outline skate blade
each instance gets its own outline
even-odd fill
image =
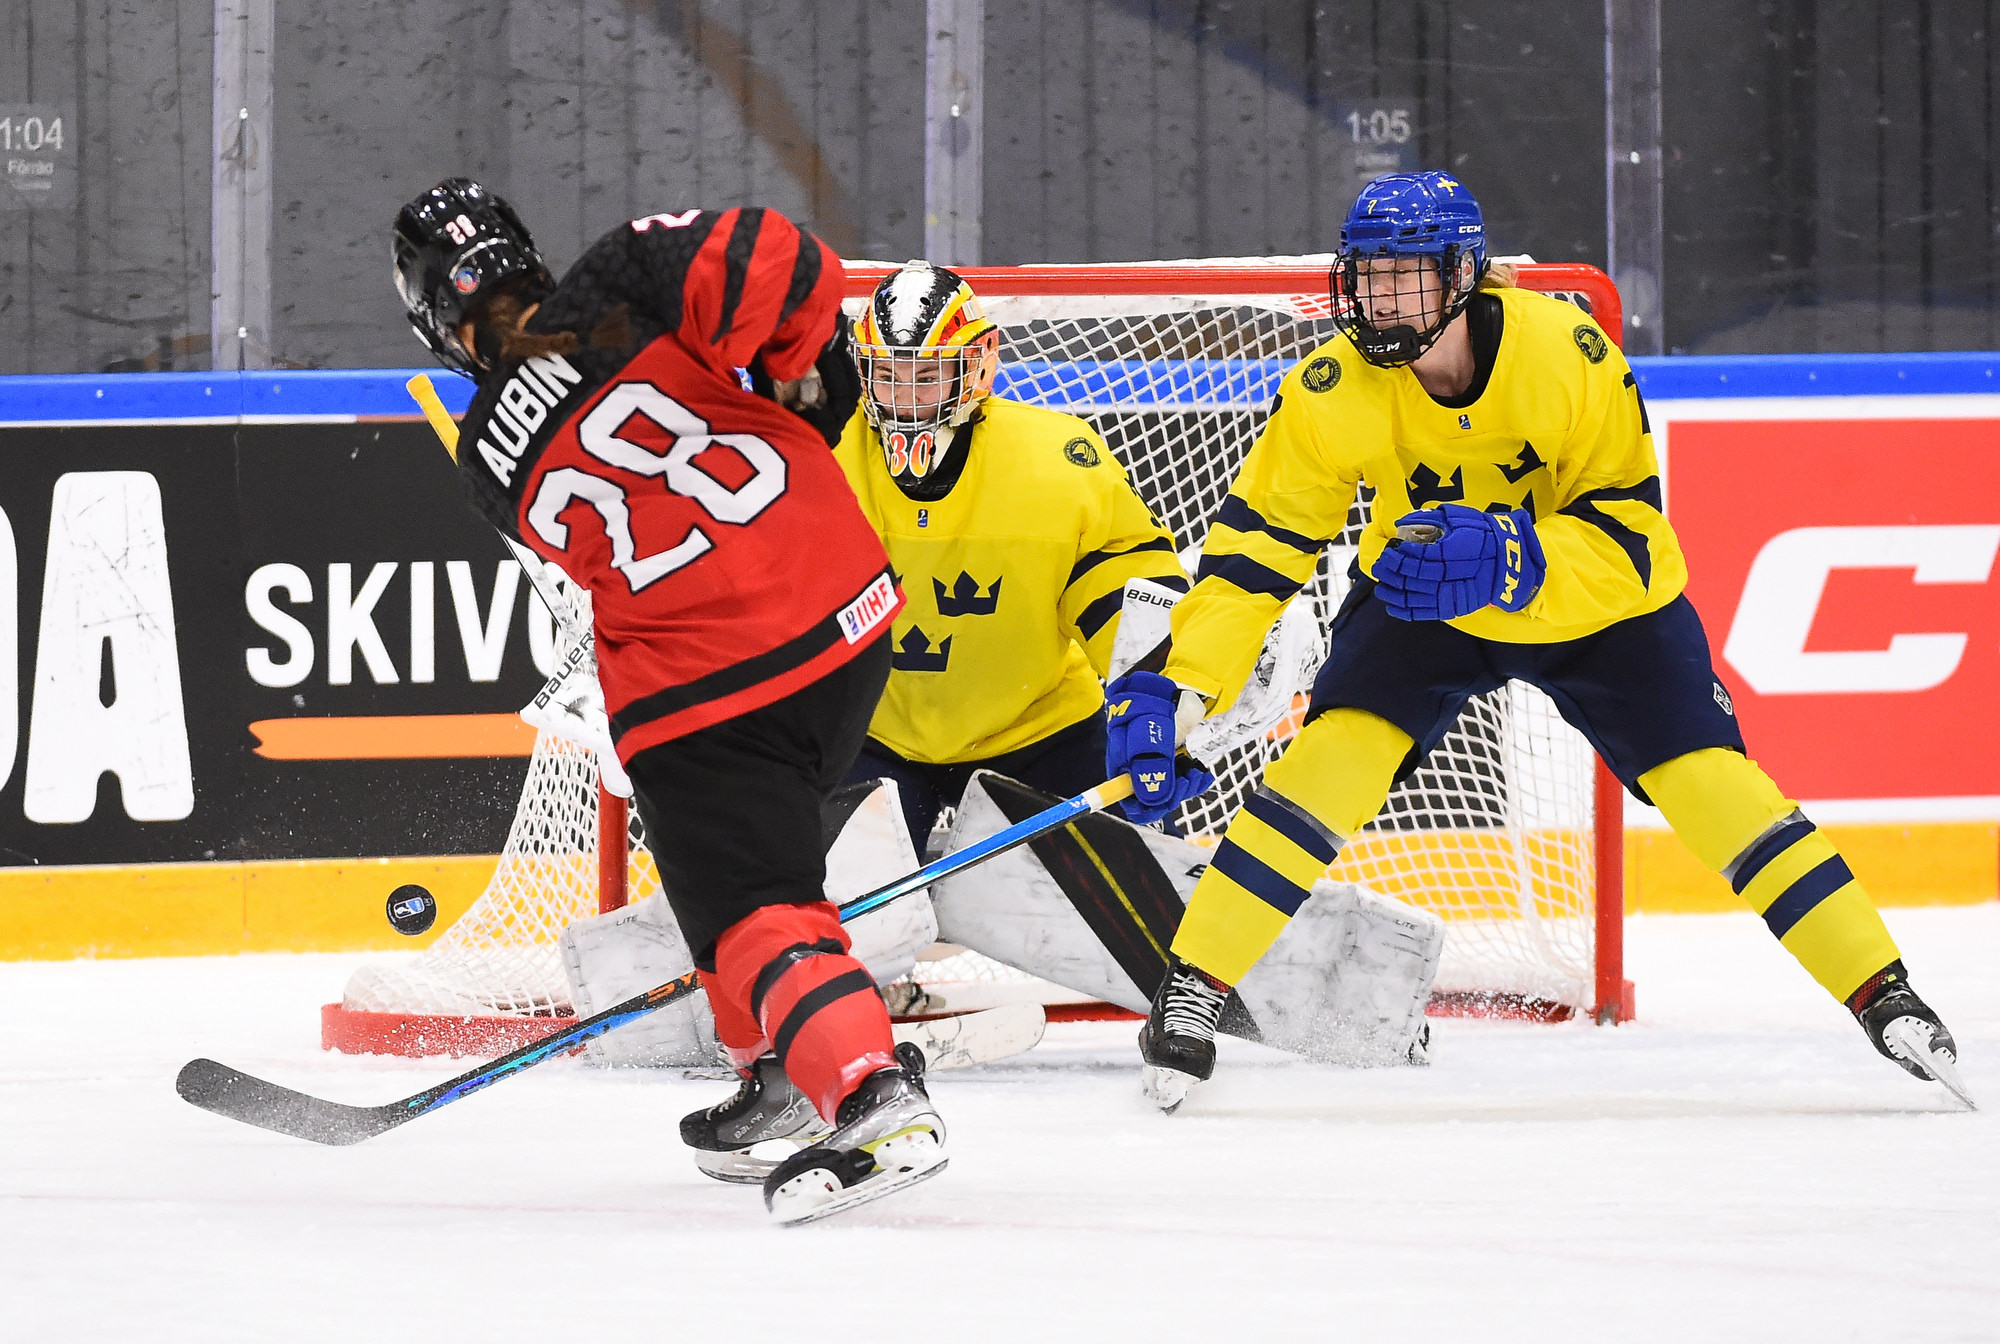
[[[899,1145],[889,1157],[897,1164],[897,1169],[878,1173],[822,1202],[803,1208],[789,1208],[775,1199],[770,1212],[781,1226],[800,1226],[840,1214],[927,1180],[943,1171],[950,1160],[941,1145],[932,1138],[922,1146],[910,1144]],[[815,1173],[801,1173],[800,1181]],[[884,1155],[878,1150],[878,1160]]]
[[[1141,1091],[1143,1098],[1167,1114],[1175,1112],[1185,1099],[1192,1085],[1199,1080],[1189,1074],[1175,1070],[1151,1065],[1143,1065],[1141,1079]]]
[[[824,1140],[831,1131],[822,1128],[807,1134],[761,1140],[747,1148],[725,1151],[693,1150],[694,1164],[702,1173],[722,1182],[759,1185],[790,1157]]]
[[[1888,1025],[1883,1032],[1884,1043],[1897,1058],[1913,1064],[1932,1080],[1940,1084],[1968,1109],[1977,1110],[1977,1105],[1959,1074],[1952,1056],[1945,1052],[1931,1048],[1932,1035],[1926,1026],[1913,1018],[1899,1018]]]

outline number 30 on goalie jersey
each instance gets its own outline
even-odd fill
[[[748,525],[786,492],[789,477],[786,460],[766,439],[750,433],[712,433],[709,423],[651,383],[621,381],[581,420],[576,434],[583,451],[601,463],[642,477],[659,479],[667,492],[693,501],[714,522]],[[645,555],[638,554],[627,490],[611,478],[575,467],[560,467],[543,474],[525,515],[533,534],[552,548],[568,552],[571,532],[560,516],[575,501],[587,503],[601,519],[610,549],[609,565],[623,575],[634,595],[712,551],[716,543],[697,521],[677,543]],[[718,446],[731,449],[751,473],[734,485],[707,470],[698,459]],[[665,434],[672,443],[663,454],[644,442],[652,430]],[[646,426],[629,439],[620,435],[637,418]]]

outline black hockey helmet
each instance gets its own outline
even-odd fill
[[[505,200],[469,178],[448,178],[400,208],[394,224],[394,264],[396,284],[415,333],[444,365],[475,379],[484,368],[479,358],[460,341],[457,329],[467,315],[503,281],[525,276],[528,302],[536,301],[554,287],[553,277],[519,216]]]

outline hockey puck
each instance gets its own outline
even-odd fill
[[[420,885],[408,884],[397,888],[389,896],[386,909],[389,921],[398,932],[407,936],[416,936],[428,931],[434,923],[437,915],[437,902],[430,892]]]

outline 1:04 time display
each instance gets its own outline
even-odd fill
[[[61,150],[64,146],[62,117],[56,117],[46,121],[40,116],[13,117],[0,117],[0,152],[24,151],[33,152],[49,149]]]

